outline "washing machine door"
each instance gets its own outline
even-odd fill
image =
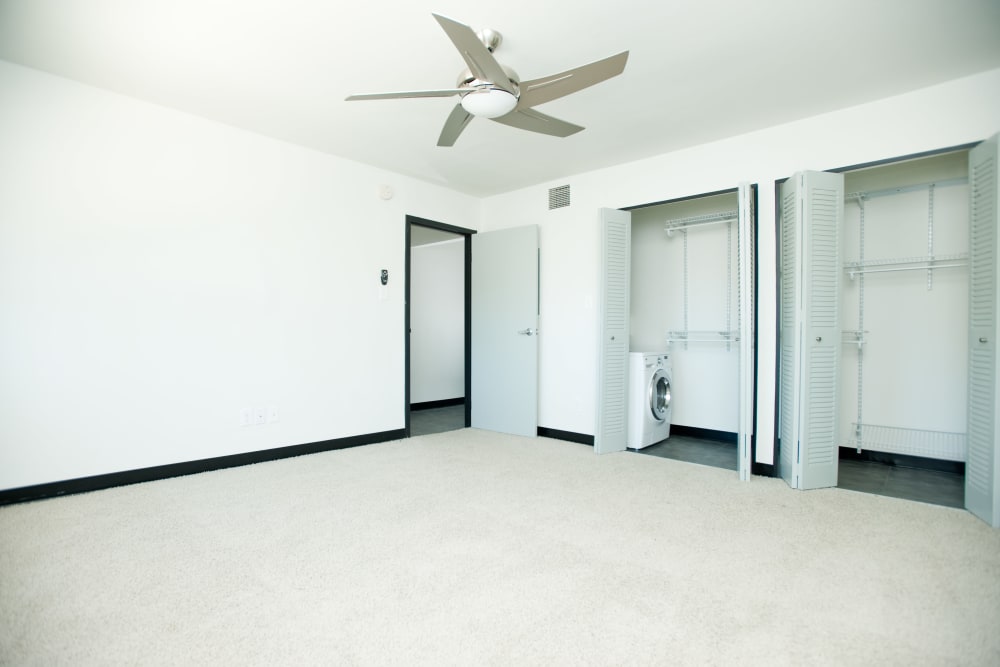
[[[655,372],[650,381],[648,393],[649,404],[652,417],[658,422],[662,422],[666,419],[671,399],[671,390],[669,377],[665,370],[660,369]]]

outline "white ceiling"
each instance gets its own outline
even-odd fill
[[[897,94],[1000,66],[1000,0],[613,0],[507,0],[501,3],[472,0],[369,0],[349,3],[332,0],[0,0],[0,58],[311,148],[416,177],[477,196],[485,196],[682,148]],[[452,87],[464,63],[430,13],[436,12],[478,28],[491,27],[505,36],[496,56],[527,80],[558,72],[627,50],[632,51],[624,75],[540,107],[540,111],[588,128],[565,140],[531,133],[476,118],[452,148],[436,147],[437,136],[456,99],[420,99],[344,102],[348,94]]]

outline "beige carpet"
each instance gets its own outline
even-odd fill
[[[527,439],[467,430],[0,508],[0,663],[7,665],[204,664],[967,664],[1000,665],[1000,534],[964,511],[833,489],[798,493],[774,478],[741,483],[733,472],[629,453],[597,457],[589,447],[541,438]]]

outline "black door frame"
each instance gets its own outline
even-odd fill
[[[410,311],[411,259],[411,229],[413,225],[454,233],[464,237],[464,346],[465,427],[471,426],[471,409],[472,403],[471,380],[471,282],[472,236],[477,231],[414,216],[405,215],[405,270],[404,303],[404,423],[405,438],[411,437],[410,408],[411,383],[410,370],[410,327],[411,315]]]

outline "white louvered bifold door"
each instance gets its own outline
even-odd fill
[[[799,299],[798,292],[801,287],[799,253],[799,216],[798,179],[793,177],[781,185],[779,268],[779,306],[780,310],[779,341],[779,475],[793,488],[798,488],[798,473],[797,466],[798,444],[800,334]]]
[[[755,351],[755,267],[756,257],[755,248],[756,218],[755,189],[749,184],[744,183],[739,185],[739,222],[738,245],[739,275],[739,326],[740,336],[739,383],[738,468],[740,479],[745,481],[750,479],[751,469],[751,442],[754,431],[753,423]]]
[[[839,446],[838,429],[838,377],[841,347],[841,332],[839,312],[841,273],[839,236],[843,218],[844,175],[821,172],[806,172],[801,175],[805,198],[802,221],[804,298],[802,312],[804,319],[802,343],[802,389],[800,403],[800,471],[799,488],[808,489],[836,486]]]
[[[965,480],[965,505],[968,510],[994,527],[1000,527],[1000,463],[998,417],[1000,402],[997,392],[998,375],[996,342],[1000,287],[998,283],[998,258],[1000,254],[1000,207],[998,203],[1000,180],[998,173],[998,136],[994,137],[971,150],[969,167],[970,199],[970,270],[968,408],[967,454]]]
[[[843,175],[823,172],[801,172],[790,179],[781,187],[780,305],[781,309],[779,437],[781,449],[779,463],[781,477],[793,488],[809,489],[835,486],[837,482],[838,434],[838,372],[840,352],[839,293],[840,280],[839,235],[843,217]]]
[[[600,209],[600,282],[599,311],[600,323],[598,388],[595,433],[595,452],[600,454],[626,450],[627,424],[630,280],[630,246],[631,216],[629,212],[612,209]]]

